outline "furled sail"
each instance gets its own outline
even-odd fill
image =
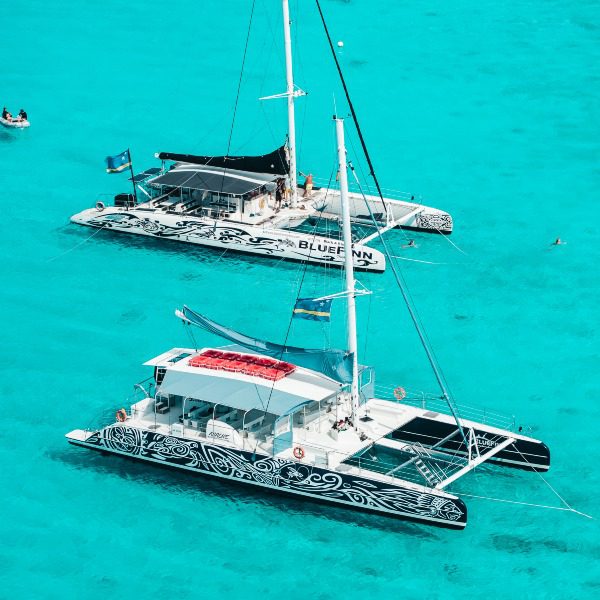
[[[320,372],[334,380],[343,383],[350,383],[352,379],[352,369],[353,355],[347,351],[336,349],[325,350],[319,349],[308,349],[282,345],[254,338],[230,329],[215,322],[185,306],[182,311],[176,311],[177,316],[190,323],[221,337],[255,352],[290,362],[296,365]]]
[[[170,160],[202,165],[208,165],[222,168],[259,173],[267,173],[285,176],[289,174],[289,164],[286,147],[284,145],[268,154],[257,156],[203,156],[162,152],[158,154],[158,158],[162,160]]]

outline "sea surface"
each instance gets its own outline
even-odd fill
[[[280,1],[256,0],[233,134],[232,117],[252,4],[251,0],[54,2],[16,0],[1,27],[0,104],[28,111],[32,125],[27,131],[0,130],[1,265],[0,598],[348,598],[598,598],[600,594],[599,310],[600,276],[600,2],[563,0],[421,2],[354,0],[321,0],[336,46],[377,173],[384,187],[407,191],[453,214],[456,232],[449,238],[391,231],[389,239],[445,375],[458,402],[513,414],[552,449],[552,467],[545,480],[573,507],[592,516],[468,497],[469,522],[465,532],[448,531],[316,505],[109,457],[67,445],[64,434],[126,404],[134,383],[151,374],[141,363],[166,349],[191,343],[173,311],[184,303],[244,332],[282,342],[304,270],[299,265],[226,254],[82,228],[69,223],[70,215],[128,188],[127,175],[105,175],[103,157],[130,148],[136,170],[156,165],[155,151],[207,154],[267,153],[285,141],[285,101],[257,99],[284,91]],[[332,113],[349,114],[313,1],[293,0],[296,82],[309,95],[297,101],[299,168],[327,180],[335,167]],[[359,300],[360,360],[377,367],[379,383],[437,393],[435,382],[389,270],[383,275],[358,275],[374,295]],[[537,474],[486,468],[458,482],[455,491],[532,504],[564,506]],[[338,304],[330,326],[294,321],[288,341],[296,345],[344,345],[344,306]],[[309,267],[303,280],[302,295],[339,289],[341,272]],[[366,172],[355,134],[347,121],[349,156]],[[198,331],[198,343],[219,343]],[[401,248],[412,237],[418,248]]]

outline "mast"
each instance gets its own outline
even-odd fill
[[[348,199],[348,187],[346,153],[344,137],[344,120],[335,116],[339,170],[339,177],[341,201],[345,268],[347,303],[348,336],[347,343],[348,349],[353,355],[351,392],[353,420],[355,421],[359,405],[358,372],[357,339],[355,297],[355,285],[350,214]]]
[[[291,41],[290,27],[289,4],[288,0],[282,0],[286,69],[287,88],[286,92],[288,107],[288,138],[289,154],[290,172],[291,204],[292,208],[297,207],[297,177],[296,154],[295,123],[294,98],[295,94],[293,75],[292,50]]]

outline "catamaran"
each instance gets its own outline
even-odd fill
[[[370,292],[357,285],[351,253],[344,251],[345,290],[313,301],[313,311],[304,302],[302,311],[324,316],[323,301],[344,297],[347,305],[347,349],[308,349],[268,342],[232,330],[185,306],[176,313],[187,327],[198,327],[230,342],[222,347],[175,347],[143,363],[154,370],[151,376],[134,387],[139,395],[129,407],[119,409],[111,422],[95,428],[73,430],[65,436],[71,444],[183,470],[191,474],[203,474],[318,501],[454,529],[463,529],[468,521],[466,503],[449,488],[463,476],[486,463],[541,472],[550,468],[550,451],[542,441],[523,435],[514,420],[489,411],[480,412],[457,405],[450,394],[405,292],[400,287],[442,393],[429,396],[407,393],[403,387],[383,388],[376,386],[374,368],[359,364],[355,298]],[[353,247],[343,120],[335,118],[344,250]]]
[[[219,249],[324,265],[344,266],[344,259],[340,228],[341,206],[339,191],[328,186],[303,187],[298,184],[294,100],[306,93],[296,87],[293,75],[292,50],[288,0],[282,0],[286,77],[286,92],[261,99],[287,98],[288,115],[287,144],[263,156],[206,156],[161,152],[154,155],[161,161],[160,165],[131,176],[134,194],[124,193],[116,195],[110,206],[103,200],[71,217],[73,223],[118,232],[122,232],[173,240]],[[379,250],[368,245],[379,236],[373,229],[373,218],[386,230],[401,228],[423,232],[450,234],[453,228],[452,217],[447,212],[415,202],[414,195],[402,193],[385,197],[375,179],[377,194],[348,192],[350,217],[354,227],[352,252],[356,269],[377,272],[385,270],[385,258]]]

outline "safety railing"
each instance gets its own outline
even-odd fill
[[[422,196],[408,192],[403,191],[390,188],[380,188],[383,194],[385,199],[404,201],[418,204],[422,204]],[[367,196],[373,196],[378,200],[379,193],[375,187],[363,183],[361,184],[362,190]],[[348,181],[349,192],[361,194],[361,188],[355,183]],[[314,178],[315,183],[322,187],[327,187],[329,181],[324,178]]]
[[[389,386],[376,385],[375,390],[377,397],[383,399],[392,401],[398,403],[406,404],[428,410],[452,416],[452,412],[449,407],[445,399],[439,397],[431,394],[427,394],[423,392],[413,393],[407,393],[405,397],[401,399],[397,398],[394,392],[396,388]],[[514,432],[516,428],[516,419],[514,415],[509,415],[505,414],[485,408],[481,408],[459,403],[453,403],[458,410],[459,418],[473,421]]]

